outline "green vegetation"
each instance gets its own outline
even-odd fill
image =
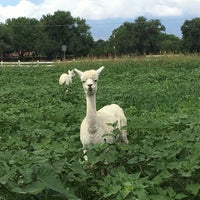
[[[60,11],[56,11],[53,15],[49,14],[45,15],[39,20],[32,18],[21,17],[9,19],[7,19],[5,24],[0,24],[0,55],[2,60],[8,58],[13,58],[8,56],[15,51],[15,58],[22,60],[26,58],[33,59],[58,59],[62,58],[63,53],[61,49],[61,45],[66,45],[66,55],[77,56],[86,56],[89,52],[88,48],[91,48],[93,43],[93,39],[89,31],[89,27],[84,19],[77,18],[73,18],[70,12]],[[27,55],[27,53],[31,53],[31,55]]]
[[[0,58],[4,61],[15,61],[19,60],[23,61],[30,60],[44,60],[61,59],[64,57],[61,47],[66,45],[66,50],[65,54],[67,59],[77,58],[85,56],[96,57],[111,57],[125,55],[132,55],[161,54],[172,53],[176,54],[181,53],[200,53],[200,38],[199,34],[200,30],[200,18],[195,18],[191,20],[186,20],[180,28],[183,36],[182,39],[173,35],[169,35],[165,33],[166,29],[159,19],[151,19],[149,20],[141,16],[136,19],[132,22],[125,22],[121,25],[112,31],[112,33],[107,41],[101,40],[95,41],[90,32],[90,28],[85,19],[77,18],[72,17],[70,12],[62,11],[57,11],[52,14],[43,15],[41,19],[39,20],[32,18],[21,17],[17,18],[7,19],[5,23],[0,23]]]
[[[200,38],[198,34],[198,33],[200,29],[200,18],[193,18],[195,19],[187,20],[185,21],[181,28],[181,29],[183,36],[183,40],[184,48],[187,49],[188,52],[193,53],[199,53],[200,51],[200,47],[199,42],[200,44]]]
[[[73,62],[68,64],[51,67],[0,67],[0,74],[0,200],[46,200],[79,199],[86,200],[93,199],[162,200],[200,200],[200,103],[200,57],[146,57],[129,60],[92,61]],[[89,162],[83,162],[83,154],[79,134],[79,126],[85,114],[85,98],[79,78],[75,77],[66,94],[58,84],[58,78],[62,72],[76,67],[82,70],[96,68],[102,65],[106,66],[99,80],[97,99],[97,108],[112,103],[117,103],[123,108],[128,119],[129,144],[95,145],[88,151]]]

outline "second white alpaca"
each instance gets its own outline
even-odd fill
[[[72,77],[75,75],[73,70],[69,71],[71,70],[68,70],[68,74],[66,73],[64,73],[60,76],[59,81],[59,85],[68,85],[72,83]]]
[[[122,127],[127,125],[127,120],[121,107],[115,104],[108,105],[104,107],[97,111],[96,110],[96,100],[97,84],[98,78],[100,74],[104,68],[103,66],[96,70],[90,70],[83,72],[77,69],[74,69],[75,71],[80,77],[86,96],[86,101],[87,105],[86,112],[86,116],[83,120],[81,124],[80,131],[80,139],[82,144],[85,150],[89,145],[106,142],[111,143],[115,142],[116,138],[112,136],[112,132],[115,128],[119,128],[120,132],[120,140],[125,143],[128,143],[127,134],[126,130],[122,129]],[[116,122],[116,127],[111,126]]]

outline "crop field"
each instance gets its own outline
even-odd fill
[[[0,200],[62,200],[66,199],[97,200],[179,200],[200,200],[200,194],[200,57],[194,56],[167,57],[152,57],[129,59],[72,62],[65,64],[61,63],[51,67],[47,66],[17,66],[13,67],[5,66],[0,66]],[[78,76],[74,76],[73,83],[67,88],[68,92],[58,84],[58,77],[69,69],[77,68],[83,71],[87,69],[96,69],[103,65],[106,67],[99,76],[97,98],[97,110],[106,104],[118,103],[124,110],[128,120],[127,128],[129,144],[104,144],[91,146],[87,154],[89,159],[86,163],[83,158],[83,151],[79,136],[79,128],[86,111],[85,95]],[[117,129],[113,134],[117,134]]]

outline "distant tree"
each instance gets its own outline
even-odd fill
[[[134,23],[125,22],[123,25],[116,29],[112,32],[112,36],[110,38],[110,42],[116,43],[116,52],[120,53],[120,54],[124,53],[125,54],[130,53],[145,54],[154,53],[158,53],[160,50],[161,34],[164,30],[165,32],[165,27],[161,24],[160,20],[152,20],[146,21],[148,20],[144,17],[138,17],[135,21]]]
[[[164,25],[161,24],[160,20],[156,19],[154,20],[152,20],[146,21],[146,27],[148,35],[147,36],[147,42],[146,53],[151,53],[156,54],[160,52],[160,48],[161,38],[162,33],[166,30],[165,29]],[[145,19],[144,22],[145,23]],[[145,34],[144,36],[146,36]]]
[[[12,47],[13,39],[13,32],[11,28],[12,27],[10,27],[5,24],[2,24],[1,22],[0,27],[0,51],[1,61],[6,55],[7,54],[11,53],[13,50],[13,45]]]
[[[109,50],[108,49],[108,42],[101,39],[100,39],[96,41],[95,40],[94,45],[90,53],[91,53],[91,55],[95,56],[99,57],[97,56],[102,56],[107,57],[108,55]]]
[[[186,51],[192,52],[196,52],[199,53],[200,51],[200,18],[195,18],[191,20],[186,20],[182,26],[181,25],[181,29],[183,37],[183,43]]]
[[[45,40],[46,38],[45,44],[39,42],[44,53],[48,54],[48,57],[51,58],[58,56],[61,56],[61,46],[64,45],[68,45],[68,38],[72,38],[72,28],[74,25],[75,21],[69,12],[60,11],[56,11],[53,15],[49,14],[43,16],[40,21],[43,26],[43,31],[45,34]]]
[[[72,54],[76,56],[85,55],[89,52],[90,46],[93,45],[93,39],[90,32],[89,31],[90,28],[86,23],[84,19],[76,18],[72,17],[70,12],[60,11],[56,11],[53,15],[49,14],[42,17],[40,21],[42,24],[44,33],[46,33],[46,36],[44,36],[48,42],[46,44],[46,54],[49,53],[49,57],[53,57],[60,56],[60,58],[62,54],[61,49],[62,44],[67,46],[67,52],[65,53],[72,55]],[[43,46],[42,48],[43,50],[43,54],[45,51],[45,47]],[[48,51],[52,48],[50,47],[53,46],[53,51]],[[44,44],[42,43],[38,43],[42,46]]]
[[[40,34],[38,27],[39,25],[39,21],[33,18],[19,17],[20,18],[7,19],[6,21],[6,25],[10,27],[12,30],[13,37],[12,40],[13,50],[17,52],[18,52],[19,55],[22,60],[23,58],[24,52],[33,51],[35,50],[35,45],[37,41],[37,38],[39,38]]]
[[[91,27],[86,24],[86,20],[78,17],[76,18],[75,19],[75,25],[73,28],[73,32],[72,37],[73,38],[69,39],[69,48],[73,55],[74,54],[76,56],[84,56],[88,55],[91,49],[94,45],[94,40],[91,35],[90,28]]]
[[[55,41],[51,40],[45,32],[41,32],[40,37],[39,36],[35,45],[36,52],[38,59],[45,59],[49,60],[55,58],[56,56],[55,49],[56,45],[57,45]]]
[[[109,39],[110,43],[110,51],[114,54],[118,55],[127,54],[135,52],[135,48],[134,44],[135,40],[133,32],[133,24],[128,22],[126,22],[118,28],[114,30],[113,30],[112,34]]]
[[[183,51],[182,39],[179,39],[181,38],[175,36],[175,35],[162,33],[161,38],[161,50],[162,52],[171,53],[179,53]]]
[[[133,25],[132,32],[134,36],[135,40],[135,45],[136,51],[140,54],[145,54],[147,53],[147,49],[150,44],[149,43],[150,36],[149,33],[149,25],[146,18],[142,17],[138,17]]]

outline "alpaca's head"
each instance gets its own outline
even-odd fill
[[[101,67],[97,70],[90,70],[83,72],[77,69],[74,69],[74,70],[79,76],[82,82],[83,87],[86,94],[88,95],[92,95],[96,94],[97,90],[97,83],[99,75],[104,68],[103,66]]]
[[[68,74],[71,78],[72,77],[75,75],[74,70],[68,70]]]

